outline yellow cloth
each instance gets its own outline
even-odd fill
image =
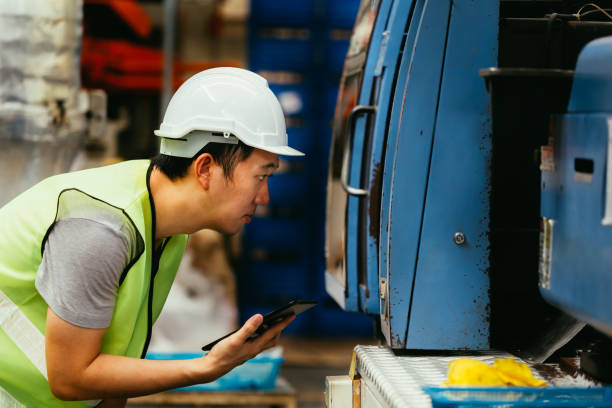
[[[542,387],[547,385],[546,382],[533,377],[532,373],[528,366],[524,363],[515,361],[512,357],[505,359],[496,359],[492,367],[481,361],[467,358],[460,358],[449,363],[448,380],[443,385],[487,386],[521,386]]]

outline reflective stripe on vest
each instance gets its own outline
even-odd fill
[[[11,396],[5,389],[0,386],[0,407],[7,408],[25,408],[25,405],[22,404]]]
[[[13,341],[45,378],[47,378],[46,362],[45,357],[45,340],[43,335],[16,305],[0,290],[0,326],[12,341]]]
[[[46,379],[48,379],[46,366],[45,349],[45,339],[43,335],[16,305],[0,289],[0,327],[17,346]],[[24,406],[18,402],[0,386],[0,407],[20,407]],[[89,401],[83,401],[86,405],[93,406],[98,405],[101,400],[93,400]]]

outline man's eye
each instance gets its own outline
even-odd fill
[[[259,181],[263,181],[270,177],[272,177],[273,174],[267,174],[265,175],[261,175],[257,176],[257,177]]]

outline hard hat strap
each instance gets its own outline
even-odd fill
[[[182,138],[169,138],[161,137],[160,153],[165,155],[178,157],[191,158],[199,151],[209,143],[215,143],[236,144],[240,141],[236,136],[232,135],[227,132],[217,132],[196,130],[189,133]]]

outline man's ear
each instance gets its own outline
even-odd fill
[[[210,187],[210,183],[215,170],[216,165],[214,160],[212,156],[208,153],[203,153],[194,160],[193,165],[193,172],[196,178],[202,187],[207,191]]]

